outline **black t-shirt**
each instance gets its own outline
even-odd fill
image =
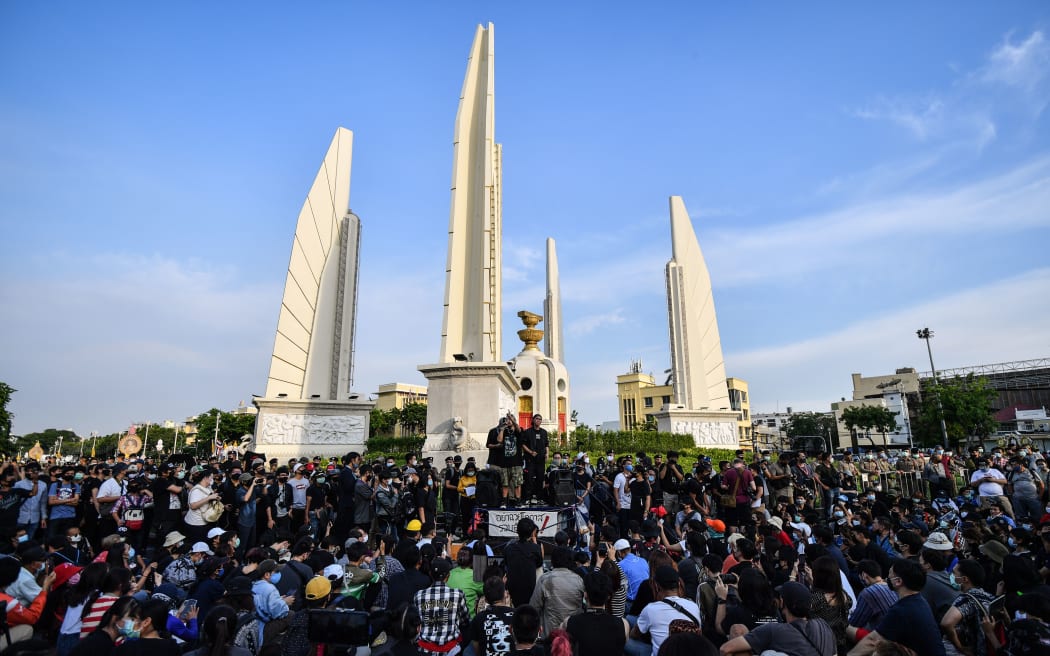
[[[503,444],[498,441],[499,427],[490,430],[487,439],[486,446],[489,451],[488,464],[501,467],[504,466],[505,461]]]
[[[549,438],[548,433],[544,428],[536,429],[530,427],[523,432],[521,438],[525,444],[532,450],[537,452],[536,459],[542,462],[545,458],[549,443]]]
[[[696,497],[697,501],[702,501],[704,486],[699,480],[694,477],[688,477],[682,487],[682,498],[690,498],[691,495]]]
[[[529,541],[524,542],[516,541],[507,544],[504,549],[505,566],[507,570],[507,588],[515,606],[529,603],[536,581],[536,570],[543,564],[542,553],[538,545]]]
[[[577,654],[592,654],[615,655],[623,653],[626,642],[625,633],[622,619],[603,611],[590,610],[583,613],[579,613],[571,616],[566,625],[566,629],[577,645]]]
[[[450,484],[455,488],[458,484],[460,473],[455,467],[446,467],[442,472],[441,485],[443,503],[448,504],[452,498],[458,498],[458,491],[455,489],[448,489],[445,484]]]
[[[70,652],[70,656],[107,656],[113,653],[114,647],[113,639],[105,631],[99,630],[95,630],[85,638],[79,641],[72,651]]]
[[[308,488],[306,492],[311,512],[324,508],[327,497],[327,484],[321,484],[313,483]]]
[[[174,640],[161,638],[150,638],[146,639],[129,640],[124,642],[113,651],[114,656],[180,656],[181,652]]]
[[[514,609],[506,606],[490,606],[478,614],[472,621],[469,628],[470,641],[477,642],[480,650],[477,656],[496,656],[509,655],[514,648],[514,642],[511,630],[511,622],[513,617]]]
[[[18,517],[22,504],[29,495],[29,490],[17,488],[12,488],[5,491],[0,491],[0,525],[5,526],[16,526]]]
[[[630,482],[629,486],[631,495],[631,511],[636,513],[644,511],[644,503],[646,499],[652,493],[652,489],[648,482],[643,479],[641,480],[636,479]]]
[[[676,461],[674,462],[669,462],[664,465],[664,470],[662,478],[660,479],[661,487],[664,491],[674,494],[678,493],[679,485],[685,483],[684,474],[681,468]],[[675,476],[674,472],[684,476],[681,479]]]

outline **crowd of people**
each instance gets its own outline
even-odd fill
[[[194,459],[82,458],[77,462],[6,462],[0,470],[0,614],[0,652],[55,653],[59,656],[164,655],[234,656],[342,654],[348,647],[317,636],[313,623],[327,611],[336,621],[365,626],[352,650],[380,655],[626,654],[632,656],[755,654],[806,656],[891,654],[992,656],[1050,653],[1050,510],[1046,458],[1029,447],[976,449],[963,456],[939,449],[861,454],[743,453],[719,463],[700,456],[690,463],[674,451],[658,454],[553,453],[539,417],[524,431],[508,416],[489,434],[487,462],[450,456],[441,468],[420,454],[365,459],[360,453],[279,462],[251,452]],[[542,528],[529,517],[528,504],[559,502],[570,508],[576,520]],[[520,506],[513,539],[490,536],[486,508]]]

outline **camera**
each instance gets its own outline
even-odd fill
[[[608,558],[608,545],[605,543],[601,543],[598,547],[597,552],[600,557],[604,558]]]
[[[722,575],[722,581],[727,585],[736,585],[738,582],[738,578],[736,574],[729,573]]]

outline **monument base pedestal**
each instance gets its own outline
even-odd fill
[[[516,395],[519,385],[511,369],[506,363],[464,362],[419,365],[419,369],[427,380],[427,418],[425,454],[434,457],[436,462],[441,462],[445,456],[458,453],[465,459],[470,455],[474,455],[479,466],[483,466],[487,459],[486,442],[489,430],[497,425],[499,418],[511,412],[517,415]]]
[[[735,449],[739,448],[739,441],[737,423],[737,413],[732,411],[688,410],[682,406],[666,405],[653,415],[657,422],[657,431],[691,435],[697,448],[723,448]]]
[[[375,402],[359,400],[335,401],[257,398],[253,402],[259,411],[252,450],[265,453],[267,457],[285,460],[295,457],[312,457],[318,455],[323,457],[342,456],[351,451],[364,452],[370,424],[370,414]]]

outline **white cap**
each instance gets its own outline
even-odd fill
[[[614,543],[613,547],[614,551],[618,551],[630,549],[630,544],[628,540],[621,538]]]
[[[208,555],[214,555],[213,553],[207,544],[203,542],[198,542],[193,545],[191,549],[191,553],[204,553]]]
[[[725,541],[731,546],[735,545],[736,542],[741,539],[744,539],[745,535],[737,533],[732,533]]]
[[[339,579],[344,577],[345,571],[341,565],[333,564],[324,568],[323,573],[324,576],[329,579]]]
[[[222,536],[225,532],[223,529],[216,527],[208,531],[207,538],[212,539],[216,537]]]

